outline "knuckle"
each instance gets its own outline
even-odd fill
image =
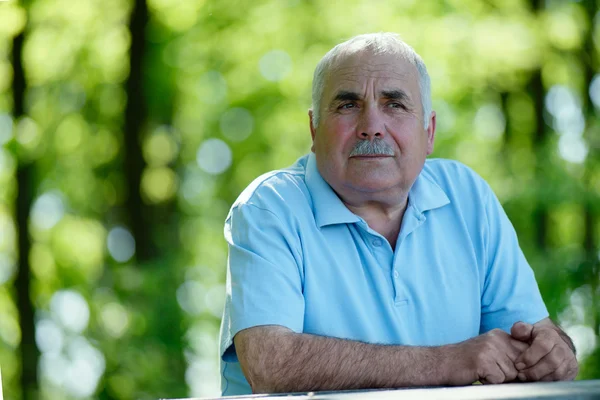
[[[475,355],[475,364],[480,367],[483,367],[487,365],[489,357],[485,351],[481,351]]]
[[[530,366],[534,364],[534,356],[531,351],[526,351],[523,353],[522,360],[527,366]]]
[[[550,382],[554,381],[559,380],[556,373],[552,373],[554,374],[549,374],[545,376],[540,379],[539,380],[539,381],[546,382]]]
[[[551,340],[544,339],[539,341],[538,345],[542,351],[543,350],[545,352],[550,352],[554,346],[554,342]]]
[[[531,370],[522,371],[522,372],[528,380],[537,380],[537,375],[534,369],[529,369]]]
[[[572,365],[567,374],[568,379],[575,379],[578,374],[579,370],[579,367],[577,363],[573,364],[575,365]]]
[[[512,381],[516,379],[518,374],[518,372],[514,369],[510,369],[506,374],[506,381]]]
[[[560,354],[560,351],[554,351],[549,353],[546,359],[547,359],[548,364],[557,367],[567,358]]]
[[[504,333],[505,332],[498,328],[495,328],[488,332],[488,333],[490,337],[494,337],[502,335],[502,333]]]
[[[570,376],[571,371],[568,365],[566,364],[556,370],[552,375],[553,376],[555,380],[564,380],[569,379],[569,374]]]
[[[561,354],[563,355],[564,359],[567,359],[573,355],[574,355],[573,352],[566,342],[565,343],[562,339],[556,344],[555,348],[560,351]]]
[[[496,336],[508,336],[508,334],[503,330],[499,328],[495,328],[492,330]]]
[[[504,379],[497,374],[490,374],[485,376],[486,381],[492,384],[498,384],[503,383]]]
[[[563,360],[565,360],[568,358],[570,351],[566,345],[567,344],[564,344],[558,343],[554,348],[553,352],[550,354],[554,354],[557,357]]]
[[[536,369],[530,371],[525,375],[531,380],[536,381],[540,379],[542,377],[540,372]]]

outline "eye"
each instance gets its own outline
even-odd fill
[[[396,108],[405,109],[407,108],[402,104],[397,102],[390,102],[392,103],[388,103],[388,107],[392,108]]]
[[[348,109],[355,108],[356,106],[356,104],[354,103],[345,103],[341,105],[340,104],[339,109]]]

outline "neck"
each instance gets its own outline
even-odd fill
[[[402,221],[408,202],[408,195],[404,195],[401,202],[387,203],[374,201],[356,202],[348,202],[343,199],[342,200],[348,209],[365,220],[370,228],[374,230],[386,238],[394,250],[396,241],[400,230]]]

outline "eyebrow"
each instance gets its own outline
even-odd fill
[[[339,92],[338,92],[334,99],[334,101],[355,101],[360,100],[360,96],[356,92],[346,91],[341,91]]]
[[[409,96],[404,91],[397,89],[392,90],[384,90],[379,93],[384,98],[395,100],[410,101]],[[333,100],[334,102],[345,101],[357,101],[361,99],[360,95],[355,92],[342,90],[336,94]]]
[[[411,99],[409,97],[404,91],[400,90],[385,90],[381,92],[382,97],[389,99],[395,100],[399,100],[408,101]]]

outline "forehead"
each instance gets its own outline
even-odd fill
[[[360,53],[342,55],[339,59],[335,60],[327,75],[325,87],[325,92],[330,94],[341,89],[351,89],[363,92],[365,84],[374,83],[382,89],[389,88],[401,88],[410,91],[418,87],[418,75],[416,67],[399,55],[377,55],[367,52],[358,52]]]

